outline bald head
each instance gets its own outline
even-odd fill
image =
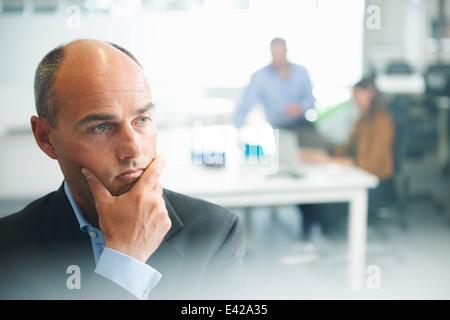
[[[141,66],[135,57],[127,50],[115,44],[89,39],[81,39],[69,43],[63,46],[59,46],[48,53],[39,64],[36,70],[34,85],[36,110],[39,116],[44,119],[53,127],[57,128],[56,114],[59,108],[65,101],[65,99],[77,99],[83,92],[77,92],[80,83],[94,86],[100,82],[110,79],[113,74],[116,80],[122,78],[126,82],[127,75],[140,73],[139,77],[146,82]]]
[[[64,58],[61,65],[61,69],[70,68],[76,68],[78,73],[71,76],[89,76],[93,74],[99,76],[111,69],[117,69],[117,67],[126,66],[136,69],[141,69],[140,65],[134,57],[129,52],[115,44],[106,43],[101,41],[89,39],[83,39],[74,41],[62,47]]]

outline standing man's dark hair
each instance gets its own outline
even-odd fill
[[[286,47],[286,43],[285,39],[278,37],[272,39],[270,44],[273,45],[277,43],[281,43],[285,45]]]

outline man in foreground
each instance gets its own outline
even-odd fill
[[[33,202],[21,211],[0,220],[0,299],[118,299],[135,298],[139,299],[158,298],[172,299],[213,298],[239,298],[243,285],[243,230],[241,220],[232,213],[218,206],[164,189],[158,181],[165,164],[156,151],[157,133],[153,115],[154,107],[149,86],[138,62],[128,51],[116,45],[86,39],[73,42],[50,51],[37,67],[35,79],[35,96],[38,115],[31,118],[32,130],[37,144],[49,157],[58,161],[65,179],[59,190]]]

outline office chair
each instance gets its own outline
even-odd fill
[[[430,65],[428,69],[424,75],[426,86],[426,93],[425,95],[427,103],[428,108],[432,108],[437,115],[439,113],[438,106],[437,98],[444,97],[450,100],[450,65],[439,63],[438,64]],[[444,166],[443,170],[443,174],[448,176],[450,168],[450,162]],[[450,140],[450,130],[447,129],[447,140]],[[447,123],[449,123],[450,117],[450,113],[447,111]],[[442,116],[442,113],[438,115],[438,116]]]
[[[413,70],[411,66],[407,63],[402,61],[395,61],[390,63],[389,63],[386,68],[386,74],[393,75],[397,75],[404,74],[402,75],[412,74]]]
[[[429,66],[427,70],[424,75],[426,86],[426,100],[430,106],[436,110],[436,113],[438,113],[437,101],[436,100],[437,97],[446,97],[450,100],[450,64],[445,64],[441,62],[437,63]],[[447,180],[450,176],[450,160],[447,159],[447,162],[443,166],[441,170],[442,176]],[[447,120],[448,125],[450,122],[450,112],[446,112]],[[450,141],[450,130],[447,129],[447,141]],[[450,217],[448,217],[448,223],[450,226]],[[443,211],[443,205],[440,211]]]
[[[370,201],[369,222],[383,222],[387,217],[396,219],[398,223],[398,227],[405,232],[408,228],[407,216],[408,210],[409,187],[410,177],[408,168],[405,164],[410,146],[411,138],[411,133],[409,125],[409,120],[406,110],[409,104],[407,99],[405,99],[401,96],[396,96],[387,104],[394,123],[395,133],[392,149],[394,164],[394,175],[391,179],[380,182],[378,189],[377,195],[372,197]]]
[[[436,64],[430,65],[424,74],[424,76],[426,87],[426,96],[429,97],[445,96],[450,97],[450,65],[446,64],[438,63]]]
[[[435,151],[437,147],[437,130],[436,121],[437,113],[433,112],[432,106],[430,107],[425,103],[418,103],[408,96],[404,95],[396,95],[389,103],[389,108],[393,117],[396,131],[394,154],[394,163],[396,172],[396,180],[400,213],[406,224],[406,219],[407,205],[414,201],[424,201],[432,205],[438,213],[444,212],[444,206],[441,200],[437,198],[429,190],[412,194],[410,188],[410,172],[405,164],[409,161],[420,161],[425,155]],[[420,116],[414,115],[413,108],[420,109],[427,108]]]
[[[389,107],[393,120],[395,129],[395,133],[393,145],[394,169],[393,188],[392,192],[391,203],[394,201],[398,211],[399,225],[402,230],[407,230],[408,226],[407,221],[408,202],[410,177],[408,169],[405,164],[411,143],[411,136],[410,121],[408,115],[407,109],[410,104],[408,100],[401,96],[397,96],[389,103]]]

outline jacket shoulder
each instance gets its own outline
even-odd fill
[[[221,206],[201,199],[192,197],[172,191],[173,190],[164,189],[164,195],[168,201],[170,206],[171,206],[184,224],[201,219],[210,223],[216,221],[219,223],[225,223],[223,222],[233,223],[240,218],[236,214]]]
[[[214,252],[225,243],[240,246],[243,240],[244,234],[244,224],[242,218],[233,212],[216,204],[210,202],[171,191],[165,189],[164,194],[167,201],[166,205],[169,211],[173,210],[181,223],[183,227],[177,234],[177,239],[185,242],[183,246],[187,243],[194,244],[195,247],[209,247]]]
[[[56,192],[52,192],[43,197],[36,200],[27,205],[26,207],[19,211],[11,214],[4,217],[0,218],[0,243],[3,243],[3,240],[7,240],[10,241],[15,238],[18,237],[24,238],[24,235],[30,234],[29,232],[36,229],[41,222],[43,210],[51,199],[52,199],[55,193]]]

